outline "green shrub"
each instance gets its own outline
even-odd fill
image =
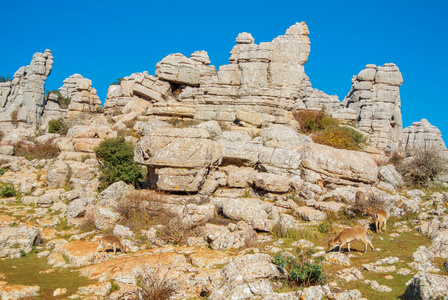
[[[55,133],[63,135],[65,135],[69,129],[68,126],[63,119],[53,119],[48,122],[48,133]]]
[[[63,97],[61,93],[60,92],[56,90],[51,90],[53,91],[47,91],[47,95],[46,96],[48,100],[48,96],[53,93],[57,95],[57,103],[59,104],[60,108],[64,109],[68,108],[69,105],[71,101],[70,97]]]
[[[322,233],[326,233],[330,231],[332,227],[332,223],[330,222],[325,222],[321,223],[318,227],[318,231]]]
[[[298,256],[294,257],[289,257],[286,259],[282,258],[280,255],[276,254],[273,260],[274,264],[278,265],[286,271],[291,282],[299,286],[306,287],[314,285],[324,285],[327,281],[327,276],[325,273],[325,269],[321,263],[323,259],[322,257],[316,258],[315,261],[311,261],[312,250],[302,253],[298,250],[296,250]]]
[[[122,138],[116,138],[114,139],[108,139],[100,143],[100,145],[95,149],[95,153],[101,164],[102,175],[100,177],[100,190],[103,190],[113,183],[118,181],[122,181],[129,183],[136,184],[138,180],[142,178],[142,169],[134,161],[134,144],[127,142]]]
[[[338,129],[347,134],[355,143],[359,148],[364,141],[365,143],[365,137],[364,135],[353,128],[344,126],[345,127],[339,127]]]
[[[8,170],[4,168],[0,168],[0,176],[1,176]]]
[[[320,127],[322,129],[328,129],[332,128],[339,127],[340,123],[337,119],[327,116],[323,116],[321,120]]]
[[[0,195],[2,198],[9,197],[13,197],[16,195],[16,191],[14,185],[11,183],[0,182]]]

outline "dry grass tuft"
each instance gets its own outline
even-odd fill
[[[176,289],[173,281],[167,277],[168,271],[163,274],[159,267],[158,267],[147,270],[144,270],[142,275],[138,279],[138,284],[141,289],[139,299],[152,300],[160,300],[169,299],[174,293]]]

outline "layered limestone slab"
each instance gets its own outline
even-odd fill
[[[183,129],[164,129],[150,133],[138,141],[135,150],[135,161],[145,165],[157,167],[190,168],[195,168],[208,167],[212,165],[218,165],[222,157],[222,148],[220,144],[209,139],[209,134],[205,129],[199,128],[187,128]]]
[[[366,153],[348,150],[338,149],[323,145],[317,144],[308,144],[302,148],[302,166],[305,168],[326,176],[357,182],[372,183],[376,182],[378,177],[378,167],[374,160]]]
[[[351,90],[343,102],[347,108],[351,109],[355,112],[359,130],[370,135],[369,143],[373,146],[388,152],[393,152],[400,151],[400,145],[402,138],[402,127],[401,104],[399,88],[403,82],[402,75],[397,66],[391,63],[387,63],[382,66],[377,66],[370,64],[356,76],[353,78]]]

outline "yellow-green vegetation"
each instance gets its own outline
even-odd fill
[[[306,134],[310,134],[314,142],[330,146],[335,148],[351,150],[359,150],[364,142],[365,138],[364,135],[353,128],[349,126],[342,126],[338,120],[331,117],[326,114],[325,109],[319,111],[315,110],[300,110],[294,113],[294,117],[299,122],[301,131]]]
[[[399,233],[398,237],[390,237],[389,233],[396,232],[394,226],[388,226],[388,231],[381,235],[375,234],[372,241],[375,248],[381,250],[373,252],[369,249],[367,253],[363,253],[364,245],[360,242],[356,242],[351,244],[352,253],[358,257],[350,259],[351,267],[362,269],[363,264],[375,263],[377,260],[392,256],[397,257],[401,260],[394,264],[397,270],[401,268],[408,268],[413,272],[408,275],[400,275],[395,272],[387,273],[376,273],[365,271],[361,271],[364,278],[372,281],[375,280],[381,285],[385,285],[391,288],[393,292],[387,293],[381,293],[372,289],[369,285],[362,283],[361,280],[346,283],[339,279],[339,286],[343,286],[344,290],[356,289],[360,290],[363,296],[369,300],[380,299],[397,299],[403,294],[406,288],[406,282],[411,279],[416,271],[410,268],[407,264],[412,262],[412,255],[420,245],[429,246],[431,243],[429,239],[421,235],[415,230]],[[340,270],[347,268],[347,267],[335,265],[327,265],[326,269],[332,278],[336,279],[335,273]],[[435,260],[434,262],[440,269],[443,265],[443,260]],[[316,245],[327,247],[326,243],[317,240]],[[394,279],[385,279],[386,275],[392,275]]]
[[[387,231],[380,235],[368,230],[369,237],[373,235],[372,242],[375,248],[381,250],[373,252],[369,247],[367,253],[363,253],[364,249],[364,243],[355,241],[351,243],[351,254],[357,256],[350,258],[350,267],[330,264],[332,265],[324,264],[324,273],[329,276],[330,280],[335,280],[343,290],[357,289],[361,292],[363,297],[369,299],[397,299],[403,294],[406,288],[406,282],[410,280],[417,271],[412,268],[407,264],[413,262],[412,255],[420,245],[429,247],[432,244],[430,239],[420,234],[412,223],[416,218],[416,214],[408,214],[401,218],[395,217],[391,217],[388,222]],[[284,242],[279,247],[290,252],[295,248],[291,244],[300,239],[305,239],[314,243],[314,246],[320,246],[328,250],[328,240],[342,231],[341,223],[352,227],[359,225],[358,218],[349,218],[345,217],[341,214],[330,214],[330,220],[325,221],[317,225],[302,227],[299,231],[295,230],[284,230],[278,225],[275,226],[271,233],[274,237],[274,241],[282,238]],[[362,264],[374,263],[380,259],[393,256],[398,257],[400,261],[394,264],[397,270],[404,268],[411,270],[411,274],[407,275],[400,275],[395,272],[385,273],[373,273],[363,269]],[[376,281],[381,285],[386,285],[393,290],[388,293],[383,293],[373,290],[369,284],[362,283],[363,279],[351,282],[346,282],[336,277],[336,272],[351,267],[361,270],[364,278],[372,281]],[[286,282],[283,282],[283,286],[276,292],[284,292],[297,290],[297,285]],[[438,268],[443,269],[443,264],[446,260],[441,258],[437,258],[432,261]],[[393,276],[393,279],[386,279],[387,274]],[[345,245],[343,251],[346,255],[347,248]],[[391,236],[392,232],[398,234],[398,236]],[[402,226],[402,223],[406,225],[408,229]],[[281,262],[278,257],[276,262]]]
[[[18,259],[6,259],[0,260],[0,270],[5,276],[4,280],[9,284],[32,285],[38,285],[41,289],[41,293],[38,299],[56,299],[52,297],[53,291],[57,288],[67,288],[68,294],[72,294],[76,293],[78,288],[93,283],[85,277],[80,277],[77,271],[73,269],[54,269],[54,272],[44,272],[49,269],[45,258],[37,258],[36,254],[29,254]],[[66,298],[67,294],[62,297],[62,298]]]

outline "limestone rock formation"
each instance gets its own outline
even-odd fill
[[[236,44],[231,51],[230,64],[221,66],[217,72],[210,62],[207,51],[195,51],[189,58],[179,53],[169,55],[157,64],[155,76],[150,75],[146,72],[133,74],[124,78],[119,84],[110,86],[105,104],[106,113],[110,115],[135,111],[140,107],[139,115],[150,115],[164,117],[194,118],[203,121],[213,120],[226,122],[231,125],[235,121],[240,127],[259,128],[271,123],[286,124],[298,127],[297,123],[293,117],[292,112],[298,109],[321,109],[325,107],[330,115],[346,120],[355,120],[355,114],[353,110],[342,105],[336,96],[331,96],[312,88],[304,69],[310,51],[309,30],[303,21],[292,26],[282,35],[269,42],[255,44],[251,33],[240,33],[236,39]]]
[[[69,120],[71,120],[77,124],[87,123],[89,119],[93,117],[93,114],[98,113],[103,111],[103,107],[101,105],[101,101],[97,95],[97,91],[92,86],[92,81],[79,74],[74,74],[63,81],[63,86],[59,88],[61,95],[71,99],[70,104],[68,107],[68,112],[65,117]]]
[[[189,59],[180,53],[168,55],[157,64],[155,75],[160,79],[179,84],[183,84],[191,86],[199,86],[202,78],[215,75],[216,72],[214,66],[208,66],[210,62],[207,52],[203,51],[194,52]]]
[[[382,66],[377,66],[370,64],[356,76],[352,79],[352,86],[351,90],[342,103],[355,111],[358,125],[358,129],[370,135],[370,144],[376,148],[383,149],[389,152],[398,152],[402,136],[402,129],[401,104],[399,88],[403,82],[402,76],[397,66],[391,63],[387,63]]]
[[[408,152],[415,148],[424,148],[426,149],[434,147],[440,150],[443,154],[448,160],[448,151],[444,142],[440,131],[437,127],[430,124],[427,119],[422,119],[421,121],[412,123],[412,125],[404,129],[403,130],[403,136],[402,141],[403,147],[405,152]]]
[[[53,57],[50,50],[46,49],[43,53],[35,53],[31,61],[30,65],[20,68],[14,75],[14,79],[10,82],[0,83],[0,120],[4,129],[16,127],[16,123],[31,125],[40,124],[45,104],[45,81],[51,72],[53,64]]]

